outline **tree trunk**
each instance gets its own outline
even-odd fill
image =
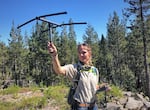
[[[141,33],[143,40],[144,53],[143,57],[144,55],[144,65],[146,80],[146,85],[145,90],[146,88],[146,93],[150,98],[150,80],[149,67],[148,62],[147,49],[147,45],[145,33],[144,19],[143,14],[142,0],[140,0],[140,13],[141,17],[140,15],[141,19]]]

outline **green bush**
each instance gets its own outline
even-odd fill
[[[115,98],[119,98],[123,97],[122,89],[119,88],[119,87],[112,85],[111,86],[111,90],[106,92],[104,91],[97,94],[97,98],[98,102],[99,103],[105,100],[108,101],[108,102],[112,100],[113,100],[114,96]],[[105,98],[106,98],[107,99],[105,99]]]
[[[123,93],[122,89],[117,86],[112,85],[111,88],[112,88],[110,92],[108,93],[109,95],[114,97],[119,98],[123,97],[123,94],[122,91]]]
[[[51,100],[55,100],[53,103],[53,104],[58,105],[60,105],[60,109],[63,110],[70,109],[68,108],[69,106],[67,103],[67,102],[66,98],[65,98],[68,92],[69,88],[67,86],[63,85],[58,85],[60,86],[52,86],[48,87],[48,89],[44,91],[44,95],[49,99]]]
[[[11,86],[7,88],[0,91],[0,94],[5,95],[9,94],[13,94],[18,93],[18,92],[20,88],[19,87],[14,85],[15,86]]]
[[[35,96],[29,97],[25,97],[22,99],[19,98],[21,97],[17,94],[20,92],[20,93],[25,92],[31,91],[33,92],[37,92],[35,91],[41,89],[36,87],[30,88],[21,88],[17,86],[13,86],[11,87],[10,87],[6,89],[0,91],[0,94],[3,95],[11,95],[8,97],[10,97],[15,100],[17,100],[14,102],[10,100],[12,99],[5,101],[0,101],[0,106],[1,110],[18,110],[25,109],[36,110],[37,108],[41,108],[45,106],[47,103],[47,98],[45,97],[39,97]],[[17,101],[18,99],[20,101]]]
[[[45,97],[32,97],[30,98],[24,99],[19,103],[17,105],[17,109],[25,109],[26,108],[31,109],[35,109],[39,108],[37,109],[42,108],[47,104],[47,101]]]
[[[14,104],[15,103],[9,102],[4,102],[0,101],[0,110],[16,110]]]

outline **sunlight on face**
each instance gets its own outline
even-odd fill
[[[91,50],[87,45],[81,44],[83,45],[79,45],[78,48],[78,54],[79,60],[85,64],[89,64],[89,63],[91,60]]]

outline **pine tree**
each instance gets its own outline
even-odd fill
[[[93,25],[88,25],[86,29],[86,32],[83,36],[83,42],[84,42],[90,45],[92,49],[92,55],[93,59],[92,59],[94,66],[95,64],[98,59],[99,45],[99,41],[97,32],[96,32],[92,26]]]
[[[125,26],[124,22],[120,22],[119,18],[116,12],[115,13],[114,11],[113,16],[114,17],[110,16],[107,26],[107,34],[108,44],[108,48],[110,53],[111,59],[111,75],[113,83],[119,86],[123,86],[124,82],[123,83],[124,75],[125,71],[123,71],[126,67],[124,58],[125,58],[124,52],[125,54],[126,50],[125,48],[126,44],[125,35],[126,29],[125,31]]]
[[[12,78],[16,79],[15,80],[15,84],[18,85],[22,85],[21,82],[21,75],[24,74],[24,64],[23,66],[24,61],[24,57],[23,57],[24,55],[22,54],[24,50],[23,39],[21,35],[21,34],[20,30],[17,30],[14,25],[14,23],[13,23],[10,34],[9,47],[8,51],[9,57],[9,67],[12,73]]]
[[[30,76],[31,74],[37,84],[44,83],[47,85],[48,71],[47,71],[49,67],[48,58],[49,60],[49,55],[47,49],[48,38],[48,34],[46,32],[42,33],[44,30],[47,30],[47,26],[45,22],[42,22],[42,24],[39,24],[37,21],[35,31],[33,31],[32,35],[29,41],[29,51],[30,51],[28,56],[29,58]]]
[[[137,36],[139,36],[137,31],[136,30],[132,30],[132,32],[130,33],[128,33],[128,35],[126,39],[127,39],[127,47],[126,45],[127,51],[125,55],[126,55],[126,58],[125,58],[129,68],[130,68],[130,69],[134,74],[136,82],[135,86],[133,86],[136,90],[140,91],[143,90],[144,85],[143,85],[141,81],[144,79],[142,77],[144,76],[143,71],[143,53],[141,52],[142,50],[142,42],[140,38]]]
[[[71,47],[69,47],[70,51],[70,62],[73,63],[77,62],[77,49],[76,44],[77,46],[76,39],[76,35],[74,30],[74,26],[72,25],[70,25],[69,28],[68,38],[69,42],[68,43],[70,44],[67,44]],[[71,18],[69,21],[69,23],[72,23],[73,22]]]
[[[0,52],[1,50],[0,55],[0,72],[1,80],[7,80],[8,77],[10,79],[8,75],[8,68],[7,64],[8,60],[8,54],[7,50],[8,52],[8,47],[6,46],[4,42],[0,42]]]
[[[129,19],[133,22],[130,27],[131,29],[136,28],[137,28],[138,31],[139,29],[139,35],[142,39],[143,45],[143,60],[145,75],[146,82],[145,86],[146,84],[145,90],[147,95],[150,97],[150,74],[149,67],[147,49],[147,36],[149,35],[146,35],[146,26],[145,28],[146,24],[145,23],[147,19],[146,16],[150,15],[149,12],[150,7],[150,3],[149,0],[123,0],[126,2],[130,5],[130,8],[125,9],[128,11],[125,14],[128,18],[132,16],[130,15],[132,15],[136,18],[137,22],[135,26],[134,21],[133,19]]]
[[[110,77],[110,68],[109,63],[110,65],[110,56],[109,56],[107,40],[104,36],[103,34],[101,37],[101,40],[99,42],[99,52],[98,59],[96,63],[97,66],[99,70],[100,74],[100,81],[104,81],[107,82],[111,80]]]
[[[60,47],[59,53],[60,52],[59,54],[61,63],[63,65],[64,65],[68,63],[71,63],[69,62],[70,58],[70,54],[69,56],[70,51],[69,44],[68,46],[69,42],[67,32],[67,28],[68,27],[64,26],[63,25],[60,37],[61,38],[59,47]]]

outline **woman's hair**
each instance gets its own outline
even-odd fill
[[[87,49],[90,53],[91,51],[91,46],[89,44],[83,43],[81,44],[79,44],[78,46],[78,50],[79,52],[79,48],[82,47],[80,46],[87,47]]]
[[[83,44],[79,44],[77,50],[78,48],[78,53],[79,51],[79,49],[82,47],[86,47],[86,51],[87,49],[88,51],[89,52],[91,56],[90,55],[89,65],[92,66],[93,65],[92,62],[92,50],[90,45],[86,43],[81,43]]]

